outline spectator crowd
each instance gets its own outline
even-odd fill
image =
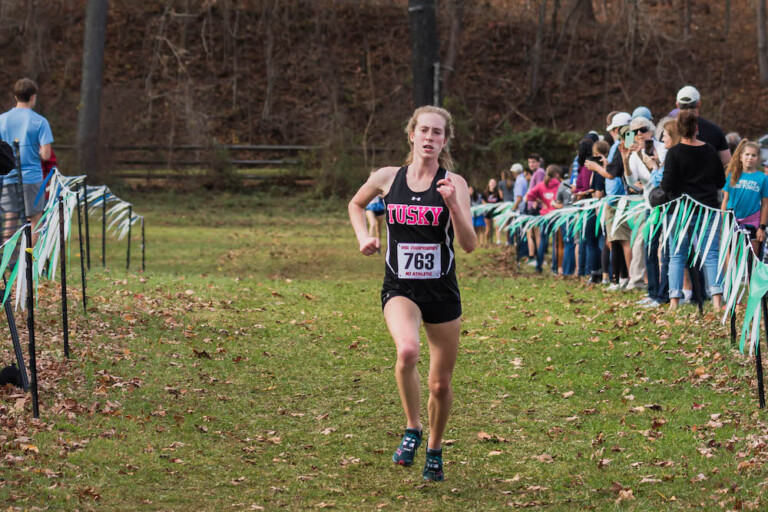
[[[577,276],[592,286],[604,285],[610,291],[641,289],[647,293],[637,304],[653,308],[669,303],[671,310],[695,298],[711,299],[715,309],[722,308],[723,272],[719,250],[723,229],[739,229],[749,237],[754,253],[762,256],[768,212],[768,161],[762,161],[760,145],[723,130],[703,116],[703,101],[697,88],[686,85],[677,92],[675,108],[657,120],[648,107],[640,106],[630,111],[614,111],[607,114],[603,134],[590,130],[579,143],[571,165],[546,164],[540,154],[529,154],[525,165],[515,163],[481,190],[470,187],[475,229],[482,246],[508,245],[519,264],[525,262],[541,274],[549,253],[549,271],[560,276]],[[516,229],[522,224],[509,222],[511,218],[531,218],[576,205],[601,204],[589,214],[580,230],[567,223],[527,222],[524,229]],[[674,221],[671,207],[660,216],[658,206],[686,196],[694,207],[678,214],[687,222],[678,228],[680,236],[666,237],[658,226]],[[627,205],[641,203],[641,215],[626,215]],[[720,213],[730,212],[735,221],[731,227]]]

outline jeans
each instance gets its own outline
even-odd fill
[[[659,261],[658,252],[659,244],[663,230],[660,227],[657,231],[646,244],[645,258],[648,282],[648,294],[650,298],[660,303],[667,303],[669,300],[669,283],[668,279],[669,261],[669,251],[666,246],[662,248],[662,253],[661,266]],[[651,233],[652,233],[654,226],[651,226]]]
[[[587,275],[586,266],[586,244],[583,236],[579,242],[578,253],[579,258],[578,269],[578,276],[583,276]]]
[[[541,272],[543,265],[545,253],[546,253],[549,240],[549,228],[542,226],[540,229],[541,238],[537,250],[536,272]]]
[[[528,246],[526,238],[524,237],[524,233],[520,233],[519,231],[514,234],[514,243],[516,247],[517,260],[519,261],[524,258],[528,257]]]
[[[669,273],[669,298],[682,298],[683,277],[687,265],[689,246],[691,242],[698,244],[699,237],[703,237],[702,250],[706,244],[712,230],[713,221],[708,222],[705,233],[691,233],[697,221],[693,219],[690,224],[688,231],[684,234],[679,250],[675,252],[675,247],[669,247],[670,254]],[[704,260],[704,270],[709,286],[710,295],[722,294],[723,288],[722,284],[723,276],[717,270],[719,252],[720,230],[722,226],[722,221],[718,221],[711,247]],[[693,254],[694,264],[698,265],[701,261],[700,255]]]
[[[596,220],[596,215],[591,213],[586,223],[586,227],[583,242],[586,246],[586,272],[591,274],[593,282],[601,283],[601,251],[599,243],[599,234],[595,234]]]
[[[563,236],[564,245],[562,263],[563,275],[572,275],[575,270],[575,244],[573,235],[570,233],[568,228],[561,228]]]

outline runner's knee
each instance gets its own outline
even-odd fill
[[[439,379],[430,379],[429,386],[430,395],[434,398],[439,400],[447,397],[451,392],[451,383],[450,379],[441,378]]]
[[[416,365],[419,357],[419,349],[418,340],[414,343],[401,343],[397,351],[397,360],[400,365],[407,367],[412,367]]]

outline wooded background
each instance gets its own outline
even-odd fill
[[[366,166],[378,164],[375,148],[405,149],[403,126],[413,107],[408,0],[134,0],[108,4],[101,127],[101,146],[153,143],[170,147],[185,144],[306,144],[362,152]],[[647,105],[657,118],[673,108],[675,92],[688,82],[702,91],[702,115],[746,136],[762,136],[766,128],[766,89],[760,85],[760,61],[768,62],[765,37],[758,38],[758,14],[765,18],[764,0],[446,0],[437,2],[443,104],[457,117],[458,137],[453,149],[461,164],[489,168],[504,164],[505,150],[488,160],[480,150],[508,147],[516,132],[534,129],[546,134],[603,128],[607,111]],[[29,76],[41,85],[37,109],[50,120],[57,144],[74,143],[79,99],[86,0],[1,0],[0,5],[0,108],[12,107],[11,86],[18,77]]]

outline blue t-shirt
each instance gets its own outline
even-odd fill
[[[738,182],[731,187],[730,176],[727,177],[725,187],[722,189],[729,194],[727,208],[733,210],[736,218],[741,219],[745,218],[756,213],[760,210],[762,198],[768,197],[768,177],[764,173],[755,171],[750,173],[743,173]]]
[[[527,192],[528,188],[528,182],[523,174],[519,174],[515,180],[513,194],[515,198],[520,197],[524,198]],[[521,213],[525,212],[526,201],[521,200],[517,210]]]
[[[621,176],[611,179],[605,179],[605,191],[606,195],[626,195],[626,194]],[[616,140],[612,146],[607,157],[608,164],[612,162],[618,149],[620,141]]]
[[[54,141],[48,121],[43,117],[32,110],[27,108],[14,108],[0,115],[0,139],[12,145],[15,139],[19,140],[23,180],[25,184],[32,184],[41,182],[43,178],[39,151],[41,146],[52,143]],[[5,179],[5,183],[14,183],[18,182],[15,169]]]
[[[658,169],[651,172],[651,181],[652,187],[659,187],[662,180],[664,171],[664,167],[662,165],[662,167]]]
[[[570,183],[572,186],[575,185],[579,170],[578,157],[578,153],[574,158],[572,164],[571,163],[570,176],[569,174],[570,179]]]

